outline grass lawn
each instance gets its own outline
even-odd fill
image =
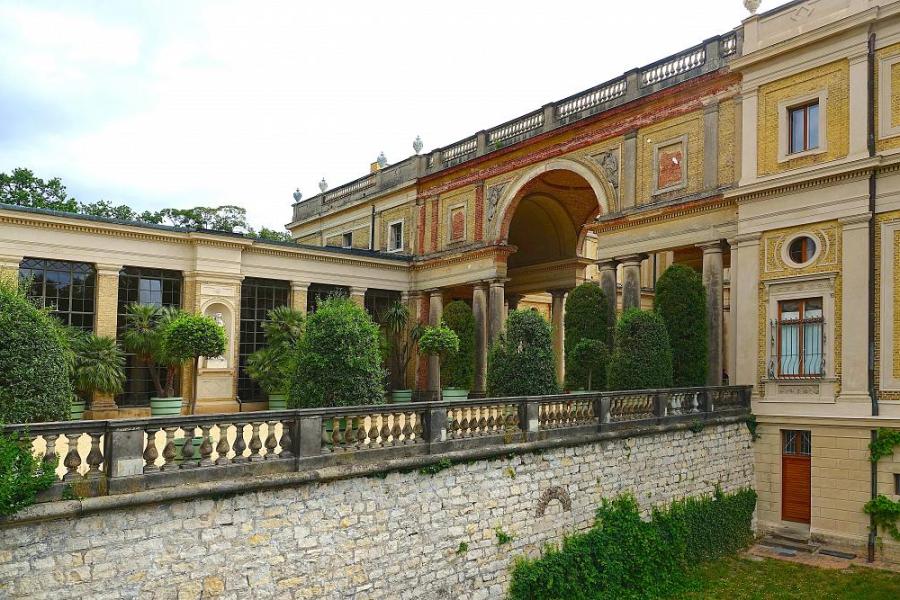
[[[675,596],[682,599],[725,600],[793,600],[800,599],[823,600],[900,600],[900,574],[881,570],[862,567],[853,567],[848,570],[832,570],[768,559],[758,562],[739,557],[719,560],[699,567],[693,574],[689,591]]]

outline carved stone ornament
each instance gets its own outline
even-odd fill
[[[744,0],[743,4],[750,13],[751,15],[755,15],[761,3],[761,0]]]
[[[617,193],[619,188],[619,161],[615,151],[610,150],[594,155],[591,157],[600,167],[606,179]]]
[[[507,185],[507,183],[504,183],[496,185],[489,188],[487,194],[487,218],[490,223],[496,215],[500,199],[503,191]]]

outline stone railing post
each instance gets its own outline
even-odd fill
[[[708,389],[704,389],[698,392],[699,398],[699,402],[698,402],[700,411],[706,413],[710,413],[714,412],[714,409],[712,395],[710,394]]]
[[[484,155],[487,151],[487,132],[483,130],[476,133],[476,156],[480,156]]]
[[[440,443],[447,441],[447,409],[443,407],[438,408],[430,408],[425,413],[425,439],[430,444]]]
[[[298,419],[299,447],[296,455],[300,457],[305,457],[320,456],[322,448],[322,424],[323,420],[320,414],[315,416],[303,416]]]
[[[599,428],[601,432],[608,431],[610,422],[610,409],[611,401],[610,397],[602,393],[596,400],[595,413],[598,416]]]
[[[519,408],[520,414],[519,420],[521,429],[525,436],[526,440],[531,440],[536,439],[540,430],[540,397],[527,397],[522,400]]]
[[[668,397],[666,392],[657,392],[653,394],[653,407],[654,415],[657,419],[657,422],[660,424],[664,421],[667,414]]]
[[[125,477],[143,474],[144,470],[145,432],[143,427],[135,427],[137,428],[120,430],[112,429],[105,432],[104,449],[104,461],[107,476],[112,478]]]
[[[556,107],[554,103],[544,105],[543,110],[543,118],[542,131],[545,132],[551,131],[556,125]]]

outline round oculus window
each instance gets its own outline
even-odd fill
[[[799,265],[803,265],[811,261],[816,252],[816,242],[812,237],[806,236],[800,236],[791,241],[788,248],[788,256],[792,262]]]

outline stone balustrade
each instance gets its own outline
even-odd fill
[[[30,439],[34,450],[55,467],[60,481],[40,497],[45,502],[74,492],[81,496],[113,495],[161,487],[317,469],[330,466],[442,454],[474,448],[496,448],[500,454],[511,444],[554,439],[561,440],[609,432],[748,415],[751,386],[721,386],[507,398],[493,398],[380,405],[113,420],[59,422],[4,426],[5,433],[16,432]]]

